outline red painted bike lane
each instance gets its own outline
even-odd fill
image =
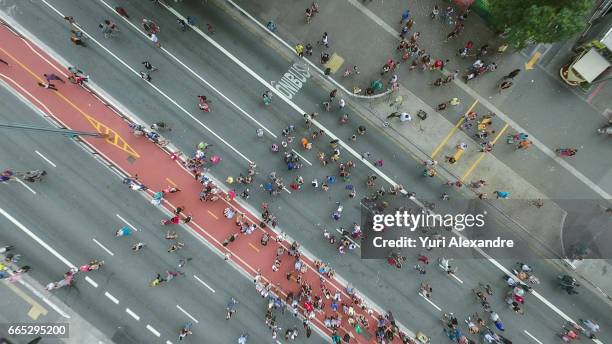
[[[163,206],[172,212],[178,204],[186,207],[185,213],[193,215],[193,220],[187,225],[202,237],[215,249],[224,254],[230,253],[230,261],[253,277],[260,271],[263,280],[274,285],[276,292],[285,296],[290,292],[298,296],[300,289],[294,278],[288,280],[285,275],[289,272],[297,276],[294,266],[295,258],[285,254],[281,258],[281,268],[275,272],[272,267],[280,244],[287,251],[292,244],[286,241],[276,242],[277,233],[269,228],[259,228],[251,235],[241,234],[235,220],[225,218],[223,212],[226,207],[233,207],[237,212],[245,214],[251,223],[260,224],[259,216],[248,211],[236,201],[229,202],[223,198],[213,202],[200,201],[198,195],[203,186],[178,162],[170,159],[168,151],[160,148],[145,138],[136,136],[132,134],[125,119],[98,97],[81,86],[66,82],[53,81],[59,90],[55,91],[41,87],[36,83],[44,81],[43,73],[52,73],[66,77],[67,70],[41,49],[4,26],[0,26],[0,58],[8,62],[11,66],[0,65],[0,77],[12,87],[45,113],[72,130],[106,133],[108,137],[104,139],[100,138],[82,137],[93,148],[126,174],[139,176],[139,180],[151,190],[160,190],[168,186],[177,186],[182,192],[167,195]],[[324,312],[317,312],[312,323],[329,336],[333,332],[323,325],[324,317],[335,315],[342,318],[342,326],[338,332],[341,336],[348,331],[352,338],[351,342],[366,343],[375,343],[376,312],[369,314],[362,308],[355,306],[356,314],[364,314],[370,326],[361,334],[357,334],[354,327],[347,322],[348,317],[342,310],[342,303],[351,304],[351,297],[347,293],[344,286],[334,278],[326,278],[324,283],[332,295],[338,290],[343,297],[337,312],[331,309],[332,300],[325,297],[320,286],[323,276],[317,271],[313,258],[302,255],[301,260],[307,267],[307,271],[301,274],[304,281],[312,287],[312,296],[320,295],[325,303]],[[225,247],[221,243],[233,233],[239,233],[238,238]],[[267,246],[261,245],[260,241],[265,231],[271,238]],[[303,304],[299,306],[304,314]],[[395,342],[401,342],[396,335]],[[118,229],[109,227],[109,231]]]

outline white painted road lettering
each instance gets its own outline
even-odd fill
[[[280,81],[273,81],[272,83],[275,89],[280,92],[289,99],[293,98],[311,76],[307,66],[300,65],[299,63],[294,63],[285,74],[281,77]]]

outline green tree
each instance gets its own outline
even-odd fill
[[[586,25],[586,16],[593,8],[594,0],[489,0],[489,6],[494,24],[497,29],[505,32],[505,37],[508,43],[519,49],[534,43],[553,43],[568,38],[584,29]]]

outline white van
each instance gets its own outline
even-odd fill
[[[581,53],[570,63],[560,69],[560,76],[566,83],[572,86],[576,86],[585,82],[590,83],[610,67],[610,62],[598,52],[596,48],[592,47],[592,48]]]

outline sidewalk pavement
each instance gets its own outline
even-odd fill
[[[463,103],[439,113],[431,108],[437,104],[456,96],[463,100],[472,98],[454,84],[437,88],[434,99],[422,99],[423,92],[429,85],[414,89],[418,96],[405,87],[400,78],[400,89],[393,95],[370,101],[349,102],[364,119],[377,126],[384,127],[387,115],[394,111],[405,111],[412,114],[413,122],[403,124],[395,123],[383,129],[417,160],[424,161],[430,158],[434,152],[439,163],[438,176],[445,181],[455,181],[460,179],[467,183],[481,179],[487,180],[488,186],[482,189],[491,199],[495,190],[507,191],[515,201],[503,203],[502,211],[520,228],[526,230],[540,242],[559,242],[559,234],[566,212],[552,201],[546,201],[541,209],[533,205],[533,200],[549,198],[493,154],[480,153],[479,144],[463,130],[454,130],[456,123],[472,105]],[[350,5],[346,3],[325,3],[309,25],[305,23],[303,11],[311,2],[301,1],[302,6],[275,0],[263,2],[236,2],[245,10],[265,24],[271,19],[278,26],[277,34],[290,45],[311,43],[315,48],[311,61],[319,65],[319,55],[322,50],[316,43],[325,30],[330,34],[330,48],[325,50],[332,56],[332,77],[348,89],[358,86],[364,90],[372,80],[380,78],[380,70],[388,57],[396,58],[395,47],[398,41],[385,38],[371,39],[371,32],[380,30],[377,24],[389,31],[398,30],[386,23],[397,23],[402,11],[399,3],[381,5],[373,2],[368,3],[369,11],[355,0],[349,0]],[[415,30],[421,32],[420,44],[432,55],[432,59],[452,59],[447,70],[463,70],[468,62],[453,56],[454,52],[471,39],[476,50],[482,44],[491,42],[489,51],[496,51],[495,37],[475,14],[471,14],[463,34],[456,40],[443,44],[440,31],[451,27],[439,21],[432,22],[427,16],[433,7],[432,1],[431,6],[420,3],[410,5],[411,14],[415,19]],[[507,134],[517,134],[508,125],[494,118],[492,127],[496,132],[494,139],[497,143],[494,153],[514,151],[514,146],[504,144]],[[495,61],[502,70],[497,77],[489,77],[487,82],[495,86],[499,77],[520,66],[515,55],[495,55]],[[596,284],[612,285],[612,278],[598,274],[599,263],[588,269],[590,263],[584,263],[582,276]],[[460,142],[468,143],[468,147],[459,161],[452,165],[443,162],[445,156],[452,156]],[[268,45],[285,54],[287,49],[256,28]],[[361,73],[357,77],[343,78],[343,70],[357,64]],[[379,18],[385,19],[385,23],[361,22],[359,10],[374,20],[379,20],[369,12],[374,11]],[[473,109],[480,115],[488,113],[488,109],[476,103]],[[415,116],[419,109],[429,114],[427,120],[420,120]],[[426,72],[432,80],[441,75],[437,73]],[[394,6],[397,10],[397,18],[391,18]],[[423,72],[414,70],[406,73],[421,73],[418,77],[422,79]],[[244,16],[243,25],[253,25]],[[529,163],[529,158],[522,158],[523,163]],[[220,6],[227,6],[226,3],[215,2]],[[384,82],[392,73],[386,73]]]

